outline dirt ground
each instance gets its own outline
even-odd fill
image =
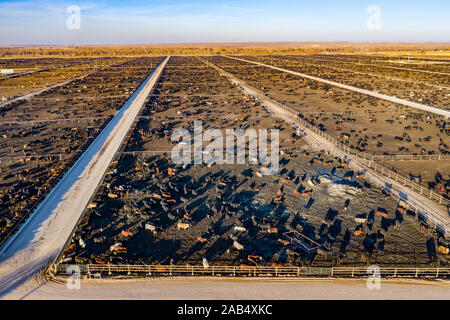
[[[446,109],[450,106],[449,96],[450,90],[450,83],[448,75],[450,71],[450,65],[446,63],[440,63],[421,65],[405,63],[401,65],[384,61],[360,58],[360,59],[348,58],[340,56],[331,57],[317,56],[273,56],[269,57],[249,57],[253,60],[270,64],[311,75],[370,90],[374,90],[391,96],[395,96],[412,101]]]
[[[265,299],[295,300],[314,299],[354,300],[377,299],[384,300],[389,299],[404,300],[432,299],[437,300],[448,299],[450,288],[447,282],[437,282],[410,280],[382,280],[380,290],[368,290],[366,279],[348,279],[344,280],[334,279],[253,279],[249,278],[229,279],[205,277],[185,278],[178,277],[176,278],[144,279],[127,279],[115,280],[107,279],[81,280],[81,290],[70,290],[65,284],[55,283],[46,283],[33,290],[19,290],[1,297],[5,299],[103,299],[124,300],[129,299],[180,300],[181,306],[186,299],[246,300]]]
[[[260,265],[363,265],[374,263],[389,266],[415,265],[419,266],[448,265],[449,257],[436,251],[436,244],[447,242],[411,212],[401,213],[395,200],[360,178],[332,156],[309,150],[293,129],[271,117],[258,102],[248,99],[216,72],[193,57],[172,57],[157,88],[151,96],[122,153],[117,158],[76,231],[61,260],[67,263],[201,264],[203,258],[216,265],[252,264],[248,256],[257,256]],[[193,120],[202,120],[205,128],[280,128],[282,157],[280,163],[280,169],[276,175],[258,176],[260,165],[174,165],[166,153],[175,145],[169,141],[173,129],[184,128],[192,132]],[[303,245],[286,243],[286,232],[292,232]],[[142,152],[133,156],[132,151]],[[180,225],[188,229],[179,229]]]
[[[205,257],[212,264],[254,264],[249,257],[261,265],[364,265],[374,262],[389,266],[415,265],[420,266],[448,265],[450,259],[436,250],[438,245],[448,245],[445,239],[412,212],[399,210],[397,202],[369,184],[330,155],[311,150],[295,130],[266,111],[259,102],[246,97],[224,77],[195,57],[172,57],[143,111],[79,225],[63,260],[81,263],[151,263],[200,264]],[[147,58],[109,58],[0,81],[0,89],[11,98],[75,76],[95,72],[87,77],[47,91],[32,98],[14,103],[0,109],[0,238],[4,237],[38,203],[58,177],[80,153],[163,57]],[[311,123],[344,141],[355,149],[369,153],[402,154],[448,154],[448,131],[444,130],[446,122],[441,118],[336,88],[331,88],[272,70],[220,57],[202,57],[233,73],[277,100],[297,110]],[[185,129],[193,135],[194,121],[202,121],[203,130],[215,128],[224,133],[228,129],[279,129],[281,154],[280,168],[276,175],[260,176],[261,164],[249,164],[249,151],[244,165],[202,164],[183,166],[172,163],[169,153],[176,143],[169,140],[174,129]],[[423,183],[436,190],[449,184],[447,161],[402,162],[389,163],[397,171],[421,175]],[[397,71],[392,76],[386,68],[358,66],[358,70],[437,84],[442,77]],[[5,65],[25,68],[55,66],[66,63],[66,59],[19,60],[2,60]],[[290,69],[302,65],[302,72],[317,72],[318,68],[307,64],[306,58],[293,56],[288,58],[272,57],[269,61]],[[316,75],[356,85],[348,73],[338,74],[325,67]],[[434,72],[444,72],[447,66],[436,63],[416,66]],[[435,91],[426,92],[415,86],[413,91],[421,97],[434,100]],[[367,64],[376,62],[388,67],[399,63],[378,59],[361,61]],[[331,64],[321,57],[309,56],[316,64],[324,66]],[[353,62],[362,60],[347,58],[346,68],[357,68]],[[303,244],[287,243],[288,232]],[[404,83],[396,82],[394,90],[403,90]],[[244,57],[268,62],[266,57]],[[444,103],[442,92],[436,101]],[[379,81],[372,77],[373,83],[378,86]],[[179,230],[179,224],[189,228]],[[387,81],[383,90],[390,87]]]
[[[115,59],[86,59],[83,61],[71,62],[67,66],[23,75],[15,77],[0,79],[0,91],[2,96],[8,100],[24,95],[28,93],[42,89],[63,81],[80,76],[93,71],[98,68],[101,68],[125,60]]]

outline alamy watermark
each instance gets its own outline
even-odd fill
[[[381,271],[378,265],[371,265],[367,268],[366,273],[370,275],[369,276],[366,283],[368,289],[370,290],[377,289],[381,289]]]
[[[210,129],[203,131],[202,121],[194,121],[193,138],[188,130],[184,129],[175,129],[171,137],[171,142],[177,142],[177,145],[172,149],[171,158],[174,163],[186,165],[191,164],[206,164],[210,165],[217,164],[246,164],[246,141],[248,141],[248,164],[260,164],[264,167],[259,172],[264,175],[272,175],[277,173],[279,168],[279,129],[259,129],[258,131],[254,129],[225,129],[225,135],[219,129]],[[268,145],[268,134],[270,130],[270,153]],[[203,149],[204,142],[209,144]]]
[[[79,266],[75,265],[68,265],[66,269],[66,273],[70,275],[69,276],[66,281],[66,285],[68,289],[72,290],[77,289],[81,289],[81,280],[80,282],[81,276],[81,271]]]
[[[380,30],[381,28],[381,10],[379,6],[375,5],[370,5],[366,10],[368,17],[366,21],[366,25],[369,30]]]
[[[66,10],[67,14],[69,14],[69,16],[66,21],[66,23],[67,29],[72,30],[77,30],[81,29],[81,9],[79,6],[75,5],[70,5]]]

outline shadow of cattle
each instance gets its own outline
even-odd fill
[[[436,248],[436,244],[434,238],[429,238],[426,242],[427,253],[430,263],[436,260],[437,256]]]
[[[335,219],[339,212],[338,211],[331,208],[329,208],[325,216],[325,220],[328,221],[333,221]]]

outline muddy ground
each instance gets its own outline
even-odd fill
[[[449,257],[437,251],[437,245],[449,245],[430,226],[413,212],[399,208],[397,201],[367,182],[332,156],[309,149],[293,129],[273,118],[257,102],[245,97],[214,70],[193,57],[172,57],[123,150],[112,165],[62,257],[63,262],[133,264],[201,264],[204,257],[214,265],[253,265],[252,259],[260,265],[364,265],[372,263],[388,266],[410,266],[448,265]],[[170,141],[171,132],[178,128],[184,128],[192,132],[193,120],[202,120],[205,128],[280,128],[282,154],[279,171],[274,175],[260,175],[261,165],[209,165],[203,164],[185,166],[173,164],[167,154],[174,146]],[[289,234],[299,241],[290,243]]]

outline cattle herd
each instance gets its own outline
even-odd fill
[[[212,57],[211,61],[257,88],[262,90],[270,97],[300,112],[305,120],[325,131],[356,151],[380,155],[448,155],[450,151],[449,146],[450,126],[447,118],[379,99],[278,71],[222,57]],[[446,110],[450,110],[450,91],[448,75],[425,73],[418,70],[443,73],[449,70],[448,62],[440,64],[436,62],[422,65],[414,64],[408,67],[390,60],[359,58],[346,58],[320,55],[313,58],[309,56],[275,56],[265,57],[245,56],[240,58],[263,63],[365,89],[375,90],[380,93],[434,106]],[[405,161],[397,161],[387,165],[405,176],[421,176],[421,183],[435,192],[447,194],[450,189],[449,175],[450,161],[416,161],[412,164]],[[331,66],[344,66],[349,71],[337,73],[327,68]],[[367,72],[377,75],[367,84]],[[421,81],[426,81],[431,86],[426,86]],[[361,76],[353,72],[364,72]],[[410,68],[417,71],[404,71]],[[314,65],[309,64],[312,58]],[[417,96],[422,98],[412,99]]]
[[[444,117],[385,101],[271,69],[220,56],[198,57],[192,56],[172,56],[106,175],[76,228],[61,257],[63,263],[161,264],[200,265],[205,258],[210,264],[223,265],[308,266],[364,265],[375,263],[385,266],[448,266],[450,261],[448,253],[449,240],[410,208],[369,183],[361,172],[353,172],[346,163],[328,153],[311,148],[296,130],[266,110],[260,102],[248,96],[204,61],[212,63],[296,111],[307,121],[355,150],[369,154],[399,155],[448,155],[450,127]],[[21,85],[21,77],[0,80],[0,89],[9,87],[10,97],[23,94],[31,84],[41,85],[46,72],[59,81],[81,75],[87,76],[21,101],[14,102],[0,109],[0,238],[4,239],[26,216],[83,150],[163,57],[95,59],[77,65],[26,75]],[[371,90],[448,110],[450,94],[447,62],[422,60],[405,61],[393,58],[326,55],[299,56],[243,56],[244,59],[260,62]],[[193,134],[194,121],[201,121],[204,129],[279,129],[280,160],[278,173],[261,176],[259,164],[175,164],[170,154],[176,143],[170,139],[175,129],[184,129]],[[391,161],[388,166],[446,197],[450,188],[449,160]],[[58,65],[66,62],[44,60],[39,63]]]

